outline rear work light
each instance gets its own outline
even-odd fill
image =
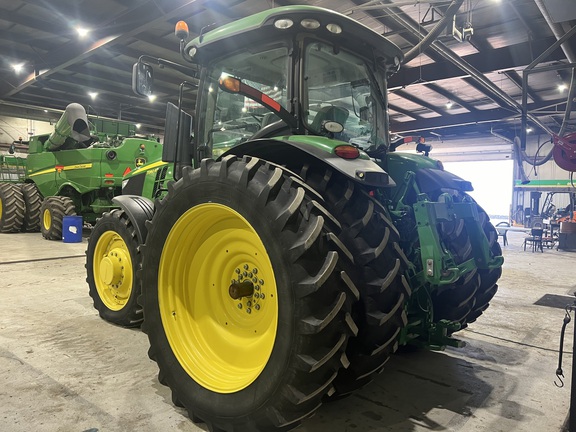
[[[293,24],[294,24],[292,20],[288,18],[282,18],[284,19],[279,19],[274,22],[274,26],[277,28],[282,30],[287,29],[293,26]]]
[[[306,18],[300,22],[301,26],[307,29],[312,30],[316,29],[320,27],[320,22],[314,19]]]
[[[342,146],[337,146],[334,150],[335,154],[340,157],[344,159],[355,159],[359,157],[360,155],[359,149],[357,147],[350,145],[340,145]]]

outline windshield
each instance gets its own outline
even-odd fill
[[[241,79],[246,84],[264,93],[287,109],[288,102],[287,91],[288,49],[283,46],[255,52],[243,51],[228,57],[212,66],[208,73],[209,86],[206,101],[206,126],[204,133],[204,142],[211,145],[213,157],[217,157],[230,148],[247,140],[262,128],[280,120],[277,115],[253,100],[239,94],[233,94],[225,92],[219,88],[218,81],[221,77],[230,76]]]
[[[380,145],[385,144],[383,128],[378,129],[378,123],[376,119],[383,115],[384,111],[379,101],[383,99],[377,93],[379,86],[372,81],[374,75],[369,73],[368,66],[363,59],[345,51],[337,50],[332,46],[322,42],[312,42],[306,46],[304,73],[304,100],[306,105],[304,110],[305,122],[312,131],[319,134],[328,134],[323,127],[325,121],[334,121],[341,124],[344,128],[343,132],[334,134],[334,138],[357,145],[365,150],[371,150]]]

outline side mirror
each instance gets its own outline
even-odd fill
[[[143,96],[151,96],[153,93],[153,69],[151,65],[142,62],[138,62],[134,64],[132,74],[132,88],[134,92],[138,95]]]
[[[14,154],[15,152],[15,143],[12,143],[9,147],[9,151],[8,149],[9,154]]]

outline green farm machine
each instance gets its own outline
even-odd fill
[[[503,260],[496,232],[485,212],[467,194],[472,184],[446,171],[440,163],[424,155],[395,152],[387,119],[387,78],[398,70],[403,58],[401,50],[385,38],[346,16],[312,6],[287,6],[266,11],[208,31],[189,42],[186,24],[178,23],[176,31],[187,66],[145,56],[134,66],[133,86],[138,95],[148,95],[153,89],[153,64],[190,72],[181,85],[178,105],[168,105],[162,160],[141,167],[125,177],[123,194],[113,199],[119,208],[104,214],[93,229],[87,248],[87,276],[94,305],[104,319],[123,326],[141,325],[150,342],[149,356],[158,363],[160,382],[171,389],[174,403],[185,408],[195,422],[205,422],[211,431],[249,431],[288,430],[315,412],[322,402],[347,395],[371,381],[401,344],[437,349],[462,344],[452,336],[482,315],[496,291]],[[425,142],[418,146],[427,153]]]
[[[91,130],[84,107],[76,103],[71,103],[57,122],[53,134],[32,136],[28,144],[30,154],[25,158],[8,155],[0,155],[0,233],[41,231],[45,239],[62,240],[63,216],[81,215],[86,222],[94,223],[99,215],[113,208],[112,198],[121,193],[122,176],[153,159],[159,159],[162,146],[154,140],[134,137],[135,129],[133,125],[108,120],[96,119],[93,124],[96,130]]]

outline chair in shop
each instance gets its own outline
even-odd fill
[[[524,251],[526,250],[527,246],[531,245],[532,249],[532,253],[539,249],[543,253],[543,239],[544,225],[542,221],[538,220],[534,220],[531,228],[530,235],[525,238],[524,243]]]
[[[508,244],[507,235],[508,230],[503,227],[505,227],[509,228],[511,226],[508,222],[502,221],[504,222],[500,222],[495,225],[498,237],[502,237],[503,239],[503,245],[505,246]],[[501,227],[503,228],[498,228]]]

